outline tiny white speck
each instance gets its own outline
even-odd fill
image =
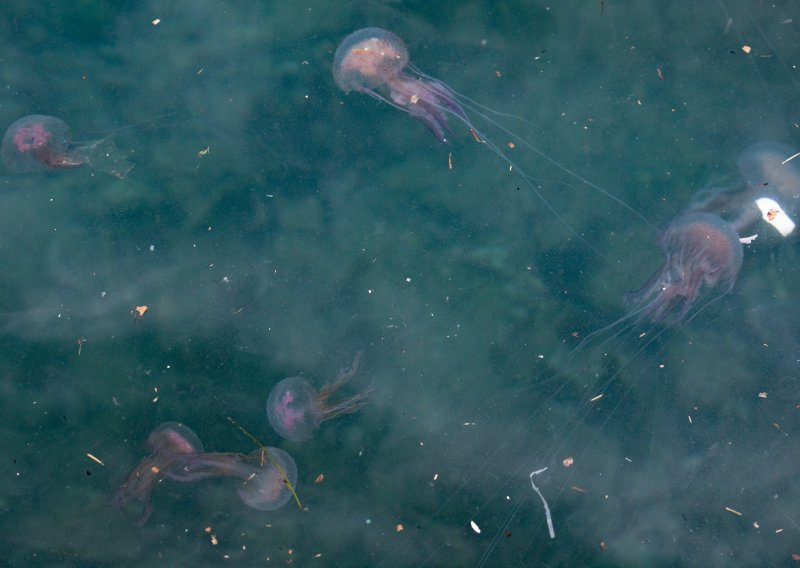
[[[476,534],[480,534],[481,532],[481,530],[477,524],[474,520],[471,520],[470,523],[471,527]]]

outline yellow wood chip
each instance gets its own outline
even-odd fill
[[[104,464],[101,460],[90,453],[86,453],[86,456],[97,463],[104,466]]]

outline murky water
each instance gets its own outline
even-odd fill
[[[704,188],[736,184],[738,154],[759,140],[798,145],[798,18],[792,2],[723,1],[710,3],[454,3],[242,4],[199,2],[178,9],[154,1],[120,11],[114,2],[10,4],[3,9],[0,116],[6,126],[27,115],[55,116],[70,125],[73,141],[108,140],[133,167],[124,178],[86,167],[0,174],[2,435],[0,555],[9,566],[111,564],[218,565],[224,558],[255,564],[425,566],[510,565],[771,565],[788,563],[797,549],[796,432],[798,425],[797,241],[757,224],[733,292],[671,327],[644,322],[603,330],[631,310],[623,302],[663,261],[658,234]],[[207,452],[251,453],[258,446],[229,417],[266,445],[280,447],[296,461],[298,498],[276,511],[255,510],[239,500],[233,479],[162,480],[152,488],[153,512],[141,528],[134,505],[115,511],[110,496],[148,452],[147,435],[163,422],[181,422],[195,431]],[[334,51],[347,34],[370,25],[388,29],[403,39],[417,68],[479,104],[499,126],[477,136],[455,119],[447,145],[395,107],[355,92],[344,95],[330,74]],[[369,391],[368,405],[330,420],[308,442],[285,441],[268,424],[265,401],[282,378],[301,376],[319,389],[364,351],[341,396]],[[532,479],[550,506],[556,539],[551,539]],[[495,155],[479,142],[485,135],[506,157]]]

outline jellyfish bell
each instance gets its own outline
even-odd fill
[[[343,368],[334,380],[325,384],[317,390],[306,380],[298,376],[285,378],[272,387],[267,399],[266,410],[268,421],[274,430],[283,438],[297,442],[309,440],[315,436],[322,423],[340,416],[357,412],[370,400],[371,388],[343,397],[337,395],[338,391],[355,375],[363,352],[358,352],[355,357],[352,366]]]
[[[152,117],[146,120],[98,133],[84,139],[75,139],[68,124],[60,118],[46,115],[29,115],[16,120],[7,128],[0,149],[0,160],[8,172],[19,174],[78,168],[86,165],[92,170],[106,173],[122,179],[135,167],[128,159],[133,152],[123,152],[118,149],[115,140],[123,131],[134,132],[140,135],[143,131],[169,128],[187,118],[184,113],[173,112]],[[170,117],[176,117],[175,121],[165,122]]]
[[[471,125],[454,92],[435,79],[428,78],[409,61],[408,51],[404,43],[395,33],[379,28],[365,28],[348,35],[340,44],[334,56],[333,75],[336,83],[345,94],[354,91],[366,94],[406,112],[427,126],[440,142],[448,142],[447,134],[451,131],[446,116],[451,113],[471,127]],[[383,86],[388,92],[388,96],[381,93]],[[413,75],[405,73],[407,67]]]
[[[399,77],[409,62],[408,52],[403,41],[395,33],[379,28],[364,28],[352,33],[342,40],[334,55],[333,71],[334,81],[346,94],[352,90],[378,96],[373,90]]]
[[[30,115],[19,119],[9,126],[3,138],[0,156],[7,170],[16,173],[28,173],[46,170],[78,167],[86,163],[70,151],[72,137],[70,127],[59,118],[43,115]]]

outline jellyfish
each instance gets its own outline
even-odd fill
[[[271,389],[266,406],[269,423],[280,436],[291,441],[305,441],[311,439],[319,429],[322,422],[347,414],[355,413],[369,401],[369,391],[363,391],[341,399],[334,399],[333,395],[353,377],[357,371],[361,356],[360,351],[356,356],[351,367],[342,369],[334,381],[326,384],[317,390],[306,380],[300,377],[290,377],[282,380]]]
[[[43,115],[30,115],[17,120],[6,130],[0,150],[0,157],[7,170],[16,173],[29,173],[49,170],[72,169],[86,165],[95,170],[111,174],[122,179],[133,167],[117,149],[111,137],[107,136],[97,140],[82,142],[73,141],[70,128],[64,121],[56,117]]]
[[[447,143],[452,130],[447,118],[452,117],[466,127],[474,139],[490,148],[494,153],[509,164],[511,170],[516,172],[556,219],[592,250],[599,253],[592,244],[576,231],[539,190],[533,178],[507,156],[497,143],[476,126],[470,116],[479,117],[566,174],[597,191],[630,212],[652,229],[650,222],[638,211],[614,195],[560,163],[493,119],[488,115],[509,116],[486,107],[453,90],[443,82],[424,73],[411,62],[404,42],[395,34],[384,29],[371,27],[358,30],[345,37],[338,46],[334,56],[332,72],[335,83],[346,94],[352,91],[365,94],[405,112],[425,125],[440,142]]]
[[[642,288],[626,296],[626,302],[636,306],[631,315],[641,319],[648,319],[654,322],[668,324],[683,320],[705,289],[716,291],[715,299],[729,293],[733,288],[743,261],[743,250],[738,234],[731,225],[716,215],[701,212],[683,215],[672,221],[658,241],[666,260],[648,280]]]
[[[152,493],[156,486],[175,469],[183,467],[186,456],[203,453],[203,445],[194,432],[183,424],[176,422],[166,422],[161,424],[148,435],[147,446],[151,453],[141,460],[115,492],[111,500],[112,506],[120,509],[133,500],[141,500],[143,507],[137,523],[140,527],[146,522],[152,512]]]
[[[344,92],[357,91],[389,103],[425,124],[440,141],[448,142],[447,135],[450,131],[447,121],[447,113],[452,114],[471,127],[469,120],[453,91],[435,79],[427,79],[410,63],[408,52],[402,40],[396,34],[380,28],[365,28],[350,34],[339,45],[334,56],[333,73],[335,82]],[[384,85],[389,89],[388,100],[376,90]],[[420,78],[412,77],[403,70],[407,67]]]

